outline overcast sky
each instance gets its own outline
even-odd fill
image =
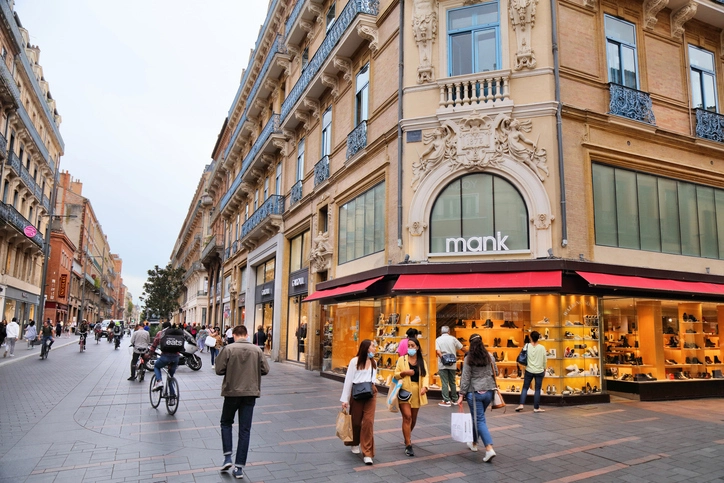
[[[66,148],[59,167],[83,183],[83,195],[89,198],[112,250],[123,259],[122,277],[137,304],[149,269],[167,264],[203,169],[209,162],[219,132],[233,100],[267,10],[268,0],[210,0],[205,2],[181,0],[16,0],[15,8],[25,29],[29,31],[31,44],[39,45],[41,66],[63,120],[60,129]]]

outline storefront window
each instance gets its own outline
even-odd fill
[[[260,324],[267,336],[267,338],[265,350],[267,353],[272,350],[272,335],[273,313],[273,303],[267,303],[257,304],[256,308],[255,325],[256,323],[255,331]]]
[[[308,310],[308,305],[299,301],[300,297],[292,297],[289,306],[289,315],[287,329],[287,359],[293,361],[306,362],[306,358],[309,351],[308,343],[311,338],[308,333],[308,322],[306,314]]]
[[[11,321],[13,317],[16,317],[16,301],[12,299],[6,298],[5,301],[4,318],[7,322]]]
[[[305,232],[291,240],[290,269],[290,273],[304,268],[308,268],[309,264],[309,254],[311,249],[310,240],[310,231],[305,231]]]

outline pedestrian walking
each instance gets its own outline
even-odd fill
[[[546,412],[545,410],[539,407],[542,384],[546,366],[546,349],[543,345],[538,343],[540,336],[539,331],[532,331],[530,334],[530,343],[524,344],[524,350],[527,350],[527,363],[524,375],[524,381],[522,386],[519,406],[514,411],[519,412],[524,409],[524,405],[530,385],[532,380],[535,380],[534,399],[534,413]]]
[[[374,449],[374,424],[377,390],[375,383],[377,375],[377,365],[374,359],[377,347],[376,342],[366,339],[360,343],[357,355],[351,359],[345,378],[341,399],[343,411],[348,408],[352,423],[353,439],[349,442],[344,442],[345,446],[351,446],[352,453],[357,454],[362,453],[364,464],[373,465]],[[365,391],[361,397],[355,399],[352,389],[358,385],[369,386],[370,394]]]
[[[443,399],[438,406],[447,407],[451,407],[453,403],[457,401],[458,397],[456,386],[457,352],[463,348],[462,343],[457,339],[449,334],[450,328],[447,326],[441,326],[441,334],[436,340],[436,354],[438,358],[438,372],[441,382],[441,390]]]
[[[27,343],[27,350],[31,349],[35,344],[38,337],[37,330],[35,325],[35,321],[31,320],[27,328],[26,326],[25,334],[24,336]]]
[[[407,355],[408,343],[409,338],[415,338],[422,333],[415,328],[409,328],[406,332],[406,338],[403,338],[398,345],[396,351],[400,357]]]
[[[55,328],[55,332],[56,338],[60,338],[62,334],[62,325],[60,321],[58,320],[56,323]],[[52,325],[51,319],[49,317],[48,319],[48,323]]]
[[[402,416],[402,430],[406,455],[412,457],[414,453],[411,441],[411,434],[416,424],[419,408],[427,404],[427,392],[429,384],[428,373],[418,339],[414,337],[407,339],[407,355],[398,358],[394,376],[397,380],[402,382],[398,395],[400,412]],[[408,395],[407,399],[403,399],[403,394]]]
[[[259,325],[256,331],[253,336],[253,344],[259,347],[263,350],[265,346],[266,340],[266,333],[265,333],[262,325]]]
[[[201,353],[203,353],[205,348],[205,339],[209,336],[209,332],[206,330],[206,326],[202,325],[197,335],[197,344]]]
[[[462,406],[463,396],[467,400],[473,422],[473,441],[467,444],[472,451],[478,451],[477,442],[481,438],[485,446],[486,451],[483,461],[488,462],[496,455],[494,450],[492,437],[486,423],[485,412],[493,400],[494,393],[496,389],[495,376],[497,372],[497,368],[492,357],[483,345],[482,338],[479,334],[475,333],[469,337],[470,348],[464,359],[460,385],[460,394],[456,404]]]
[[[226,344],[230,344],[234,342],[233,333],[233,329],[229,326],[227,324],[226,328],[225,333]]]
[[[148,331],[143,330],[143,325],[138,323],[131,337],[130,345],[133,347],[133,353],[131,363],[131,374],[128,380],[131,381],[136,379],[136,368],[139,358],[142,354],[146,353],[150,344],[150,335]]]
[[[216,327],[211,330],[211,335],[216,341],[215,347],[210,347],[212,369],[216,368],[215,367],[215,361],[218,354],[224,343],[222,338],[218,327]]]
[[[235,342],[226,347],[219,355],[215,369],[216,374],[224,377],[222,384],[221,395],[224,399],[220,422],[224,460],[221,471],[231,470],[233,449],[232,430],[235,416],[238,412],[238,439],[236,455],[234,462],[233,476],[238,479],[243,478],[243,467],[246,465],[255,400],[260,397],[261,377],[269,373],[269,364],[262,350],[258,347],[249,342],[246,326],[240,325],[233,328],[232,334]]]
[[[4,353],[3,357],[6,357],[9,353],[10,357],[14,357],[15,344],[19,336],[20,328],[15,317],[13,317],[10,323],[6,327],[6,349]]]

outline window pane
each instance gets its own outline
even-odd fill
[[[347,252],[346,254],[347,260],[353,260],[355,257],[355,224],[356,210],[357,200],[352,200],[348,205],[347,228]]]
[[[677,254],[681,253],[681,248],[679,224],[678,199],[677,184],[675,181],[666,179],[658,179],[658,186],[659,204],[661,228],[662,250],[665,253],[670,253]]]
[[[720,259],[724,258],[724,191],[717,189],[715,193],[716,221],[717,230],[718,238],[718,251]]]
[[[302,253],[301,254],[302,246],[302,237],[298,236],[291,240],[291,246],[290,267],[290,271],[295,271],[300,269],[301,265]]]
[[[367,64],[361,68],[357,76],[356,81],[356,92],[358,92],[364,88],[369,82],[369,64]]]
[[[364,249],[361,256],[365,254],[373,253],[375,248],[374,243],[375,236],[373,228],[374,227],[375,203],[374,190],[369,190],[364,196],[364,224],[362,228],[364,235]]]
[[[592,168],[593,180],[594,214],[595,236],[596,244],[608,246],[617,246],[617,232],[615,196],[614,187],[614,169],[610,167],[594,164]]]
[[[711,52],[689,45],[689,56],[690,64],[704,70],[707,70],[713,72],[714,68],[713,54]]]
[[[687,183],[679,182],[677,184],[679,200],[680,228],[681,238],[681,247],[683,255],[700,256],[700,249],[698,237],[699,231],[697,216],[696,195],[695,185]]]
[[[265,265],[266,270],[265,271],[265,282],[268,282],[274,280],[275,276],[275,259],[270,259],[272,260],[267,261]]]
[[[483,72],[497,69],[496,34],[494,29],[488,29],[490,30],[480,31],[475,33],[475,45],[477,61],[476,72]]]
[[[501,240],[508,237],[504,242],[508,249],[513,250],[521,250],[529,248],[529,242],[528,229],[529,223],[527,210],[524,202],[520,194],[513,185],[502,179],[496,177],[493,182],[494,186],[494,192],[495,234],[501,232]]]
[[[718,258],[718,250],[717,233],[716,216],[714,200],[714,189],[708,187],[696,186],[696,202],[698,214],[700,242],[701,256],[709,258]]]
[[[339,264],[347,262],[347,233],[346,226],[347,228],[348,205],[343,205],[339,211],[339,234],[338,239],[339,247],[338,252]]]
[[[262,264],[256,268],[256,285],[262,285],[264,282],[264,265]]]
[[[374,191],[375,197],[375,213],[374,222],[375,242],[374,251],[376,252],[384,250],[385,231],[385,227],[384,223],[386,219],[385,210],[385,184],[383,183],[376,187]]]
[[[622,170],[616,170],[615,175],[616,197],[616,204],[618,235],[618,246],[624,248],[640,249],[639,231],[638,206],[636,188],[636,175],[634,172]]]
[[[703,100],[702,91],[701,74],[699,71],[692,69],[691,72],[692,102],[694,108],[703,108]]]
[[[462,237],[467,238],[472,237],[491,236],[495,236],[495,226],[493,196],[493,176],[484,174],[476,174],[463,177],[460,181],[462,186],[461,200],[456,202],[462,204],[462,216],[457,212],[456,218],[462,218]]]
[[[607,55],[609,75],[609,82],[618,84],[622,84],[621,64],[620,60],[619,51],[619,46],[617,43],[609,42],[607,44]]]
[[[310,231],[305,231],[302,237],[302,254],[301,261],[302,259],[301,268],[309,268],[309,260],[308,255],[311,250],[311,240]]]
[[[638,196],[638,211],[640,218],[640,224],[641,248],[644,250],[657,251],[661,251],[661,240],[659,218],[657,183],[656,177],[648,175],[637,174]]]
[[[636,89],[637,87],[636,67],[635,60],[635,50],[628,47],[622,46],[621,50],[624,86]]]
[[[605,28],[607,37],[634,46],[636,45],[635,32],[634,25],[624,21],[610,17],[605,16]]]
[[[472,13],[473,9],[467,8],[462,9],[454,10],[449,12],[448,16],[449,22],[449,30],[454,30],[471,27],[473,24],[473,15]]]
[[[455,76],[469,74],[473,72],[472,38],[472,34],[468,32],[463,34],[454,35],[450,37],[450,75]]]
[[[715,80],[713,75],[709,74],[703,74],[703,88],[705,108],[706,109],[713,112],[716,112],[716,95]]]
[[[445,240],[448,237],[458,237],[462,235],[460,212],[460,206],[461,178],[454,181],[443,190],[436,200],[431,213],[430,242],[430,251],[433,253],[442,253],[446,251]]]

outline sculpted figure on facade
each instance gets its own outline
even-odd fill
[[[537,0],[510,0],[509,7],[509,13],[513,29],[516,34],[517,44],[516,61],[515,70],[520,70],[525,67],[533,69],[537,64],[531,42],[531,32],[535,22]]]
[[[417,44],[419,55],[418,77],[417,82],[421,84],[434,81],[434,68],[432,65],[432,45],[436,37],[438,24],[437,14],[435,10],[436,4],[436,0],[415,0],[413,6],[413,14],[412,25],[414,37]]]
[[[313,242],[309,260],[313,273],[327,270],[331,267],[332,249],[329,240],[329,233],[320,231]]]
[[[448,127],[444,125],[430,132],[423,135],[423,143],[428,147],[419,156],[418,161],[413,162],[412,168],[413,172],[412,186],[416,189],[417,185],[428,171],[445,158],[449,159],[455,155],[455,151],[454,136],[450,136],[450,132]]]
[[[532,129],[532,124],[531,120],[521,121],[517,119],[507,118],[500,121],[496,128],[498,140],[498,144],[503,150],[507,145],[507,151],[511,158],[518,162],[523,163],[529,167],[541,180],[545,180],[542,174],[549,175],[548,169],[546,165],[546,150],[538,147],[538,140],[534,142],[527,138],[523,133],[529,133]]]

